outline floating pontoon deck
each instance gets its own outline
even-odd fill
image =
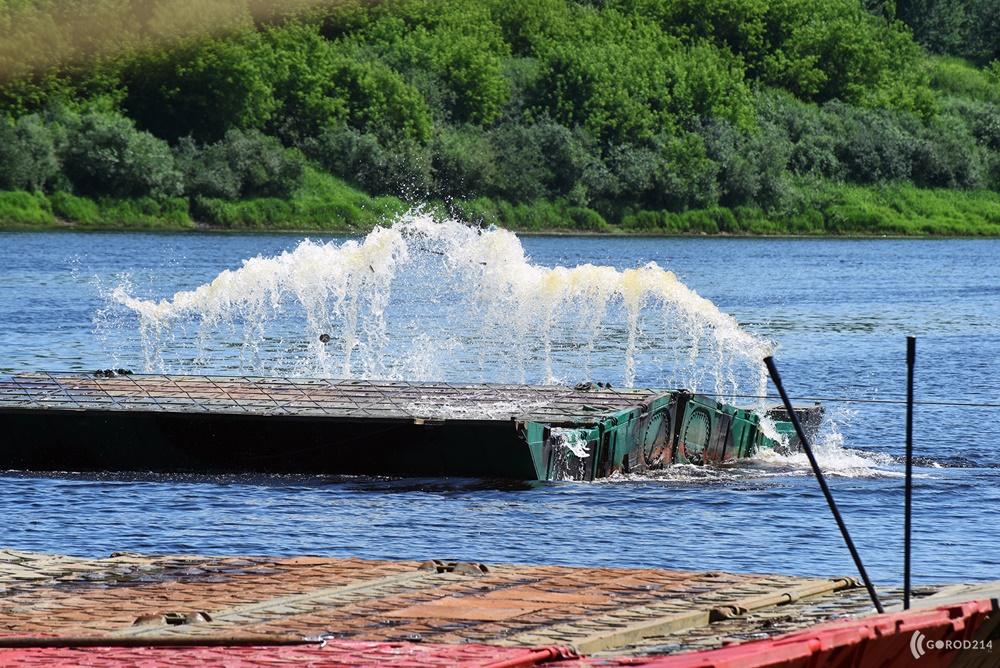
[[[575,387],[165,375],[98,374],[25,374],[0,381],[0,468],[25,470],[254,472],[418,476],[457,476],[524,479],[592,479],[620,472],[644,471],[676,463],[700,463],[744,457],[775,442],[763,434],[757,414],[679,390],[614,389],[589,383]]]
[[[261,667],[308,666],[371,668],[527,668],[540,665],[567,668],[625,667],[662,668],[904,668],[908,666],[983,668],[996,666],[994,640],[1000,641],[997,604],[1000,582],[917,587],[912,610],[899,610],[900,588],[880,588],[889,612],[876,616],[864,588],[850,577],[827,578],[605,567],[583,568],[425,561],[372,561],[322,558],[214,557],[191,555],[150,556],[120,552],[100,560],[0,550],[0,629],[0,666],[94,666],[107,668],[197,666]]]

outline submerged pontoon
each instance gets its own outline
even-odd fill
[[[619,473],[640,472],[675,464],[718,462],[751,456],[761,447],[774,447],[779,441],[764,434],[760,414],[680,390],[618,389],[587,383],[575,387],[136,374],[101,372],[94,374],[22,374],[0,381],[0,469],[54,471],[251,472],[402,476],[407,477],[442,476],[548,480],[557,479],[590,480]],[[791,431],[780,419],[772,436]],[[817,406],[803,413],[815,421]]]

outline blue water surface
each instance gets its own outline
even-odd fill
[[[592,263],[632,269],[654,260],[753,332],[776,343],[775,358],[790,395],[823,399],[829,416],[818,449],[833,491],[874,582],[894,585],[902,580],[903,466],[905,435],[906,336],[917,336],[915,436],[914,577],[919,583],[999,579],[1000,541],[991,521],[1000,513],[1000,456],[997,452],[1000,407],[1000,240],[859,240],[688,238],[527,237],[521,240],[533,263],[546,266]],[[803,456],[764,458],[723,467],[682,467],[642,477],[621,477],[593,483],[521,483],[457,479],[392,480],[309,475],[237,477],[0,473],[1,547],[97,557],[121,550],[154,553],[250,554],[419,559],[440,558],[487,562],[700,569],[816,575],[855,574],[854,566]],[[31,371],[88,371],[110,365],[108,331],[94,325],[111,289],[126,280],[143,296],[161,298],[202,285],[246,258],[294,249],[302,235],[138,234],[134,233],[0,232],[0,376]],[[657,379],[640,369],[639,384],[656,384]]]

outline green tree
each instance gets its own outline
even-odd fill
[[[123,109],[137,122],[138,126],[172,142],[189,135],[201,142],[219,141],[229,129],[264,129],[279,107],[274,90],[277,73],[274,52],[261,33],[248,30],[219,39],[197,39],[170,49],[145,51],[124,63],[121,75],[126,94],[122,102]]]
[[[925,75],[919,65],[919,51],[902,24],[877,18],[864,10],[857,0],[830,0],[823,2],[808,0],[621,0],[620,5],[639,15],[654,21],[666,31],[688,41],[706,39],[740,57],[745,64],[747,76],[763,84],[787,89],[802,99],[820,101],[835,99],[868,106],[892,106],[930,113],[930,100]]]
[[[958,56],[974,60],[981,66],[1000,57],[1000,0],[894,0],[895,15],[911,28],[915,39],[931,53]],[[881,10],[885,1],[879,1],[873,9]]]
[[[444,121],[485,125],[497,120],[509,94],[509,85],[503,74],[503,59],[509,55],[509,49],[497,24],[493,21],[487,6],[472,0],[452,0],[448,2],[412,0],[406,2],[384,3],[372,8],[364,27],[344,39],[362,49],[373,51],[387,64],[418,88]]]
[[[677,38],[666,35],[654,24],[609,9],[599,13],[581,8],[576,26],[578,30],[568,41],[546,45],[540,55],[541,67],[533,95],[536,113],[546,113],[565,126],[582,126],[587,132],[605,142],[644,142],[663,132],[671,133],[681,125],[703,114],[717,115],[742,126],[752,121],[752,99],[738,62],[724,52],[703,43],[685,47]]]
[[[373,58],[357,45],[332,42],[321,35],[319,25],[295,23],[268,31],[268,42],[273,50],[276,75],[274,83],[274,94],[281,106],[280,119],[271,125],[276,131],[294,138],[313,136],[325,128],[334,128],[346,122],[363,132],[371,132],[386,137],[405,137],[424,142],[431,136],[431,120],[427,105],[418,91],[403,80],[402,76],[382,62]]]

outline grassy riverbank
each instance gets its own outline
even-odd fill
[[[767,213],[756,207],[718,207],[685,211],[625,209],[603,213],[562,200],[514,204],[488,198],[428,202],[424,206],[437,214],[485,226],[494,225],[521,232],[546,233],[706,235],[961,236],[1000,237],[1000,194],[991,191],[929,190],[898,184],[865,187],[824,183],[798,189],[807,194],[792,211]],[[0,192],[0,229],[154,230],[275,230],[365,233],[377,225],[387,225],[414,206],[392,196],[372,197],[330,175],[308,169],[303,185],[287,199],[269,198],[230,200],[201,198],[192,203],[183,198],[95,199],[59,193]]]

